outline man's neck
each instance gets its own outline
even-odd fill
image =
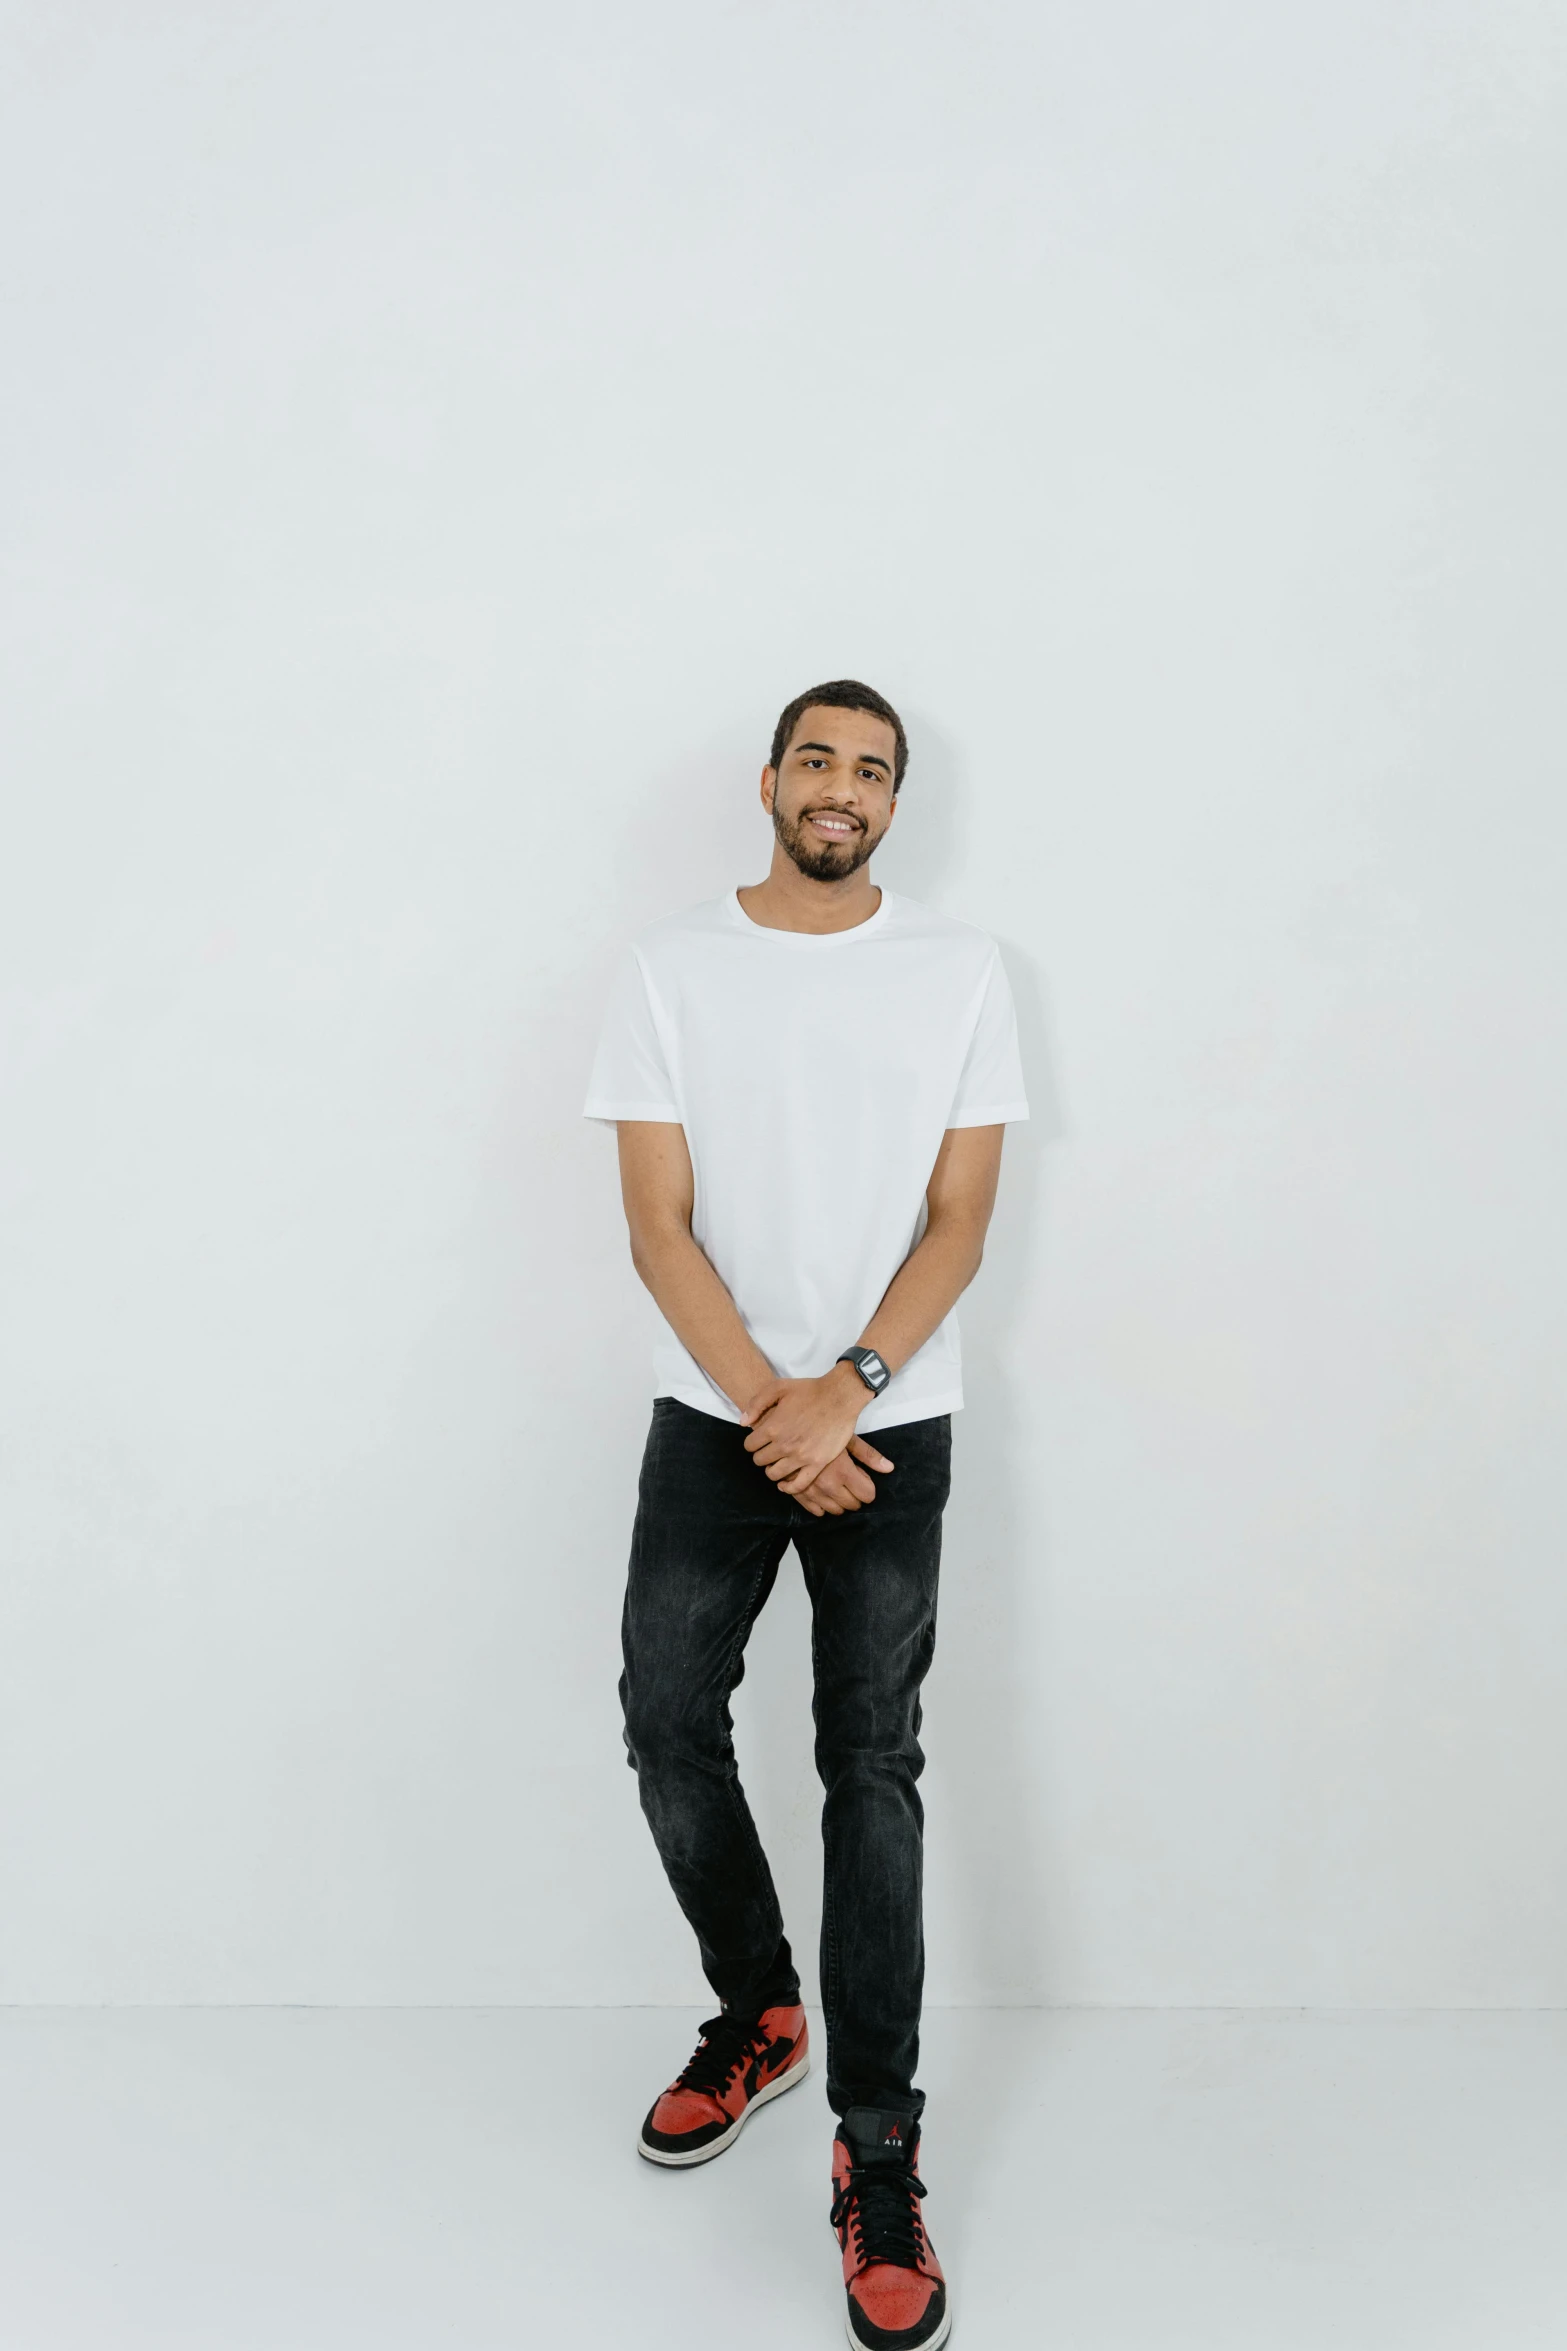
[[[864,865],[842,880],[817,881],[801,873],[779,845],[775,844],[770,872],[762,883],[740,888],[736,894],[747,917],[762,927],[819,935],[843,931],[867,922],[879,910],[882,894]]]

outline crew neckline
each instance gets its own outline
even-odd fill
[[[748,932],[758,937],[808,949],[832,948],[851,941],[861,940],[884,925],[893,901],[893,893],[880,885],[880,902],[876,910],[866,921],[843,930],[824,933],[801,932],[760,924],[748,915],[740,901],[738,887],[730,891],[725,904],[732,917]]]

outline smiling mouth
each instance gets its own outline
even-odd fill
[[[861,829],[857,820],[834,812],[808,811],[806,820],[833,838],[846,839]]]

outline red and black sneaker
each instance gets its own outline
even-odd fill
[[[768,2008],[756,2019],[742,2019],[725,2012],[701,2024],[699,2045],[685,2069],[653,2105],[641,2128],[637,2149],[648,2160],[667,2166],[687,2166],[713,2159],[734,2141],[752,2110],[800,2082],[809,2070],[808,2032],[803,2006],[789,2005]]]
[[[917,2173],[918,2123],[902,2113],[855,2106],[841,2120],[833,2150],[834,2199],[830,2217],[843,2251],[848,2340],[861,2351],[932,2351],[947,2340],[950,2311],[942,2270],[929,2243],[919,2207],[926,2190]]]

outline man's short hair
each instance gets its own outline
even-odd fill
[[[875,690],[856,680],[841,679],[813,687],[790,702],[779,717],[774,733],[769,763],[776,772],[804,712],[814,706],[853,710],[873,714],[888,723],[895,737],[894,796],[900,788],[907,765],[907,742],[903,723],[893,706]]]

